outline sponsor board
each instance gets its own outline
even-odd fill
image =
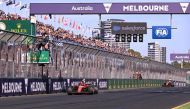
[[[141,14],[188,14],[190,13],[189,2],[181,2],[183,3],[177,2],[168,2],[156,3],[148,2],[146,3],[31,3],[30,6],[30,14],[138,14],[136,13]]]
[[[25,94],[26,90],[25,92],[25,86],[24,79],[18,79],[20,78],[12,79],[14,78],[10,79],[6,78],[1,78],[0,81],[0,96],[8,96],[21,95]]]
[[[170,54],[170,60],[173,61],[182,61],[182,60],[186,61],[190,61],[190,54],[183,54],[177,53],[179,54],[172,53],[174,54]]]
[[[0,20],[0,28],[1,30],[5,30],[17,33],[20,33],[28,35],[35,35],[35,26],[32,24],[31,24],[29,20]]]
[[[29,94],[35,94],[44,93],[48,93],[49,91],[49,83],[48,79],[40,79],[34,78],[36,79],[28,79],[28,83],[27,92]]]
[[[51,79],[51,87],[50,85],[51,89],[51,92],[54,93],[61,92],[65,92],[67,87],[67,79],[63,79],[62,78],[58,79]]]
[[[146,34],[147,32],[147,23],[145,22],[112,22],[111,27],[112,30],[112,34]]]
[[[92,85],[97,86],[97,80],[95,79],[87,79],[85,80],[86,84],[94,84]]]
[[[100,90],[103,89],[108,89],[108,80],[106,79],[99,79],[98,82],[98,87]]]
[[[19,33],[27,35],[35,35],[36,31],[36,28],[34,24],[31,24],[29,20],[0,20],[0,30],[4,30],[12,32]],[[33,42],[33,38],[31,37],[24,38],[27,36],[21,36],[23,41],[23,44],[31,44]],[[3,32],[0,32],[1,35]]]
[[[171,39],[171,26],[152,26],[152,38],[155,39]]]
[[[28,52],[27,55],[27,63],[49,63],[50,60],[49,51],[39,51],[37,52]]]

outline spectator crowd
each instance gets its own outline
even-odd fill
[[[42,36],[50,36],[54,39],[57,40],[61,40],[76,43],[81,45],[93,47],[109,51],[110,52],[123,54],[132,56],[134,56],[129,53],[128,53],[126,49],[121,47],[115,46],[111,46],[107,43],[97,39],[91,37],[89,38],[85,38],[80,35],[75,35],[68,30],[63,30],[65,29],[58,27],[60,28],[55,28],[51,25],[42,23],[42,22],[37,21],[36,26],[36,31],[37,35]],[[29,20],[29,18],[24,18],[19,15],[15,14],[9,14],[11,13],[6,14],[4,11],[0,10],[0,20]]]

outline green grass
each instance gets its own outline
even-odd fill
[[[172,109],[190,109],[190,102],[189,102],[187,103],[186,103],[180,106],[179,106]]]

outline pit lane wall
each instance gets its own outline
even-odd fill
[[[67,88],[67,87],[72,86],[80,84],[78,83],[83,79],[75,78],[43,78],[45,79],[37,78],[0,78],[0,96],[14,96],[27,95],[40,94],[44,94],[59,93],[66,92]],[[145,79],[141,80],[131,79],[85,79],[86,83],[90,83],[93,84],[98,87],[99,90],[106,90],[119,89],[136,88],[155,87],[161,87],[165,80],[161,80]],[[186,82],[174,81],[175,87],[182,87],[186,86]]]

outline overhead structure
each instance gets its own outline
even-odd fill
[[[124,3],[126,2],[122,3],[31,3],[30,6],[30,14],[31,16],[44,14],[48,15],[47,14],[71,14],[97,14],[99,17],[99,26],[100,32],[102,28],[101,23],[101,15],[104,14],[170,14],[170,25],[172,29],[176,29],[174,28],[172,28],[172,15],[175,14],[190,14],[190,8],[189,4],[190,2],[164,2],[160,3],[150,2],[144,3],[146,2]]]
[[[169,2],[155,3],[151,2],[145,3],[140,2],[142,3],[31,3],[30,6],[30,12],[31,16],[33,14],[190,14],[190,9],[189,4],[190,2],[185,2],[187,3],[181,2],[183,3],[177,2]]]

